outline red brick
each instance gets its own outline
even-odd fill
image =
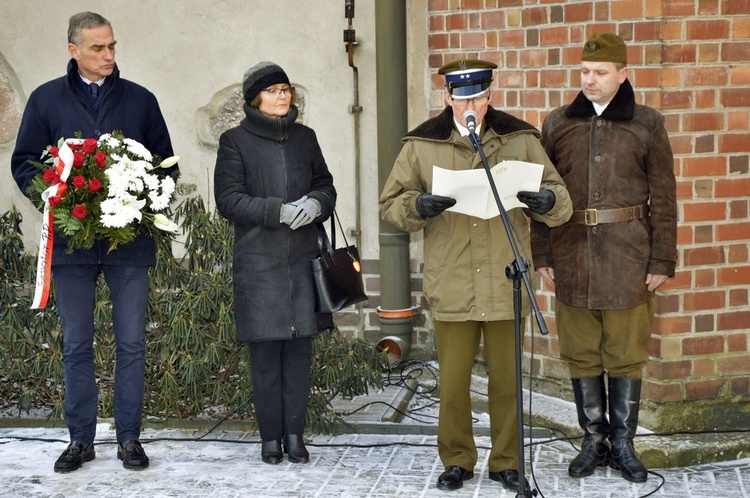
[[[644,0],[618,0],[616,1],[610,2],[610,13],[611,19],[615,20],[639,18],[642,18],[644,14]]]
[[[684,154],[693,153],[692,135],[684,135],[680,136],[672,135],[670,137],[670,143],[674,154]]]
[[[661,40],[662,38],[661,33],[663,24],[658,21],[641,21],[634,24],[634,41],[644,41]]]
[[[660,379],[682,379],[690,376],[692,369],[692,362],[689,360],[681,360],[677,361],[664,361],[655,364],[655,369]]]
[[[723,134],[719,136],[719,153],[748,152],[750,151],[750,134]]]
[[[731,394],[734,396],[738,396],[747,397],[750,393],[750,378],[745,377],[743,378],[737,378],[731,379]]]
[[[750,114],[746,111],[734,111],[729,113],[728,120],[728,125],[727,129],[730,131],[744,131],[750,129]]]
[[[714,377],[716,373],[716,365],[714,359],[702,358],[698,358],[693,361],[693,371],[692,373],[694,377]]]
[[[504,48],[511,47],[525,47],[525,31],[521,29],[510,29],[508,30],[503,30],[500,34],[500,46]]]
[[[663,7],[663,15],[666,17],[689,17],[695,14],[695,0],[667,0],[669,1],[655,2],[652,3],[661,3]]]
[[[750,222],[739,222],[735,223],[716,225],[716,242],[737,241],[746,241],[750,232]]]
[[[444,11],[448,9],[448,5],[449,1],[447,0],[428,0],[428,12],[439,11]]]
[[[659,290],[669,290],[690,289],[692,284],[691,275],[691,271],[676,271],[675,277],[668,279],[666,283]]]
[[[741,18],[733,19],[733,32],[731,38],[736,39],[745,39],[750,38],[750,18],[746,17]]]
[[[670,384],[664,385],[651,382],[647,382],[644,391],[644,398],[661,403],[677,402],[682,401],[682,392],[680,384]]]
[[[727,259],[728,263],[742,263],[750,261],[747,244],[733,244],[728,247],[728,257]]]
[[[720,179],[715,182],[715,194],[717,198],[728,197],[746,197],[750,196],[750,178],[734,178],[730,179]]]
[[[718,396],[722,386],[724,385],[725,381],[721,379],[717,380],[712,380],[688,382],[685,386],[686,394],[688,400],[695,400],[712,399]]]
[[[708,43],[704,42],[699,45],[699,52],[698,61],[702,63],[715,63],[719,61],[719,44],[715,43]]]
[[[748,299],[748,290],[745,288],[741,289],[731,289],[729,292],[729,307],[734,308],[742,306],[746,306],[750,303],[750,299]]]
[[[593,12],[593,4],[589,1],[584,3],[577,3],[573,4],[567,3],[563,6],[564,12],[564,19],[566,23],[584,22],[592,20]]]
[[[693,248],[685,249],[683,253],[682,265],[687,267],[694,266],[698,266],[722,264],[724,263],[724,252],[722,247],[712,246],[711,247]]]
[[[716,90],[697,90],[695,93],[695,105],[696,109],[716,109]]]
[[[746,88],[731,88],[721,90],[721,102],[724,107],[746,107],[750,106],[750,91]]]
[[[724,113],[715,112],[713,113],[707,113],[683,114],[683,131],[689,132],[704,131],[715,131],[724,129]]]
[[[696,62],[696,44],[671,44],[663,47],[662,50],[662,62],[667,63],[692,63]]]
[[[528,68],[542,68],[546,67],[546,61],[547,51],[540,49],[529,49],[521,52],[521,67]]]
[[[451,31],[456,30],[463,30],[467,29],[468,25],[468,16],[465,14],[451,14],[446,17],[446,24],[447,30]]]
[[[750,311],[740,311],[738,312],[721,313],[717,315],[717,330],[745,330],[750,329]]]
[[[670,316],[668,317],[659,317],[654,320],[654,333],[665,336],[669,335],[686,333],[692,331],[692,316]]]
[[[475,10],[480,9],[484,7],[484,0],[461,0],[461,8],[464,10]]]
[[[699,68],[685,68],[685,80],[684,84],[686,87],[709,86],[726,86],[728,79],[728,68],[724,67],[703,67]]]
[[[482,29],[487,30],[495,30],[503,28],[505,22],[503,13],[501,11],[493,10],[488,12],[482,12],[481,17],[481,25]]]
[[[721,55],[722,61],[727,62],[736,61],[740,62],[744,61],[745,62],[750,61],[750,42],[729,42],[727,43],[723,43],[721,47]]]
[[[428,45],[430,49],[435,50],[443,50],[448,48],[449,38],[447,34],[433,34],[428,36]]]
[[[718,5],[720,0],[699,0],[698,5],[699,3],[698,10],[698,14],[703,15],[715,15],[719,13]]]
[[[748,346],[748,333],[739,333],[737,334],[729,334],[727,337],[727,346],[728,352],[747,352]]]
[[[724,308],[725,304],[725,295],[723,291],[707,291],[703,292],[696,292],[686,293],[683,297],[683,309],[687,312],[702,310],[711,310]]]
[[[466,33],[461,33],[460,37],[461,39],[461,48],[466,49],[481,49],[485,48],[485,37],[483,32],[470,32]]]
[[[750,0],[722,0],[722,13],[726,15],[747,15],[750,10]]]
[[[716,286],[716,271],[713,269],[697,269],[695,272],[695,276],[694,280],[696,289],[712,288]]]
[[[731,68],[731,85],[746,85],[750,84],[750,66],[744,65]]]
[[[546,28],[540,31],[540,45],[556,45],[561,46],[569,43],[569,31],[566,25],[563,27],[556,27]]]
[[[688,222],[726,220],[726,204],[717,202],[700,202],[698,203],[683,205],[683,210],[684,214],[683,221]]]
[[[536,26],[548,23],[548,7],[527,7],[523,9],[522,18],[522,26]]]
[[[724,339],[720,336],[716,336],[714,337],[691,337],[683,339],[682,344],[683,354],[687,356],[708,355],[716,354],[724,352]]]
[[[750,266],[738,266],[725,267],[718,269],[717,280],[719,287],[725,287],[737,285],[750,285]]]
[[[750,373],[750,362],[747,355],[740,356],[718,358],[717,363],[717,369],[720,376],[747,374]]]
[[[685,157],[683,160],[682,177],[698,177],[721,176],[726,175],[727,171],[727,161],[725,157],[721,156],[697,156],[693,157]]]
[[[541,76],[540,83],[543,88],[555,88],[562,87],[566,86],[567,80],[567,72],[563,70],[542,70],[540,76]]]
[[[694,21],[687,21],[687,40],[699,40],[714,39],[723,40],[728,38],[730,25],[728,20],[698,20]]]

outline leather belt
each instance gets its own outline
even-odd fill
[[[612,209],[597,209],[595,208],[583,210],[574,210],[569,222],[574,223],[581,223],[587,226],[593,226],[605,223],[613,223],[629,221],[641,219],[649,215],[649,206],[643,203],[642,205]]]

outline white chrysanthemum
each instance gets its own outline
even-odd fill
[[[174,192],[176,187],[174,179],[168,176],[162,179],[160,184],[163,195],[171,197]]]
[[[151,191],[156,191],[159,189],[160,181],[158,176],[150,174],[145,174],[142,178],[147,187]]]
[[[109,214],[101,214],[100,219],[101,223],[106,227],[111,228],[121,228],[127,226],[132,220],[124,215],[121,211],[117,213]]]
[[[150,162],[153,158],[152,154],[140,143],[132,139],[125,138],[127,139],[123,139],[123,143],[127,146],[127,150],[132,153]]]
[[[159,211],[164,209],[169,206],[170,199],[169,196],[159,195],[155,192],[149,192],[148,196],[151,201],[150,208],[154,211]]]

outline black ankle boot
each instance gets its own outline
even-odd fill
[[[301,434],[288,434],[284,436],[284,450],[288,455],[290,463],[309,463],[309,453],[306,448],[303,438]]]
[[[261,453],[262,461],[269,464],[276,464],[280,463],[283,459],[283,454],[282,450],[281,439],[277,439],[279,440],[262,441],[261,446]]]
[[[578,416],[579,424],[585,432],[584,440],[579,454],[571,461],[568,472],[571,477],[580,478],[591,475],[597,466],[607,466],[609,458],[609,448],[606,441],[609,431],[609,423],[606,416],[606,395],[604,384],[603,373],[601,376],[572,379],[572,383]]]
[[[611,468],[620,470],[623,478],[629,481],[639,483],[646,482],[648,474],[647,470],[635,453],[633,442],[638,423],[639,404],[641,385],[641,379],[627,378],[609,378],[609,400],[611,424],[609,438],[611,442]]]

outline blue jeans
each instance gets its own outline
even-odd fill
[[[93,264],[80,265],[58,265],[53,267],[53,277],[64,339],[63,358],[65,374],[65,419],[69,429],[71,441],[79,441],[86,445],[93,442],[95,436],[98,404],[93,354],[95,293],[98,273],[103,273],[111,294],[113,324],[116,346],[114,413],[118,443],[140,438],[145,367],[145,324],[149,291],[148,266],[120,266]]]

